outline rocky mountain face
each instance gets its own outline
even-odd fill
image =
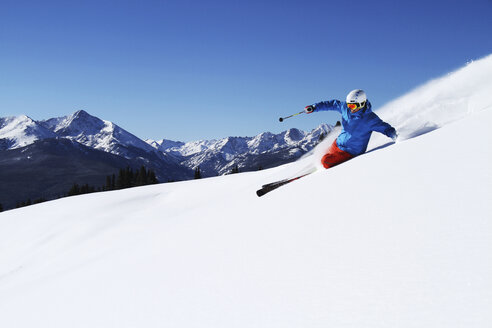
[[[24,115],[13,117],[0,118],[0,179],[4,187],[0,190],[0,203],[11,205],[14,200],[21,201],[28,197],[41,196],[45,198],[52,198],[66,191],[67,184],[77,183],[81,184],[92,183],[97,186],[103,184],[106,176],[112,174],[125,167],[138,168],[142,165],[154,171],[161,182],[185,180],[193,178],[195,169],[199,167],[203,178],[231,173],[235,169],[241,172],[268,168],[294,161],[314,147],[323,135],[327,135],[333,131],[334,127],[324,124],[309,132],[292,129],[276,134],[265,132],[253,137],[231,137],[215,140],[201,140],[187,143],[163,139],[158,141],[143,140],[111,122],[100,119],[81,110],[67,116],[39,121],[34,120]]]

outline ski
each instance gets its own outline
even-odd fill
[[[280,187],[297,180],[310,174],[315,172],[317,170],[314,170],[307,173],[291,178],[281,180],[263,185],[260,189],[256,191],[257,196],[260,197]]]

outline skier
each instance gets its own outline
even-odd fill
[[[367,99],[366,93],[363,90],[357,89],[350,92],[347,96],[345,102],[336,99],[317,103],[305,107],[305,113],[309,114],[318,111],[336,111],[342,114],[342,131],[333,143],[326,154],[321,158],[322,165],[326,168],[332,167],[348,160],[365,152],[371,135],[373,131],[380,132],[396,141],[397,135],[396,130],[389,124],[381,120],[371,109],[371,104]]]
[[[345,102],[336,99],[317,103],[305,107],[304,111],[287,117],[288,118],[305,112],[308,114],[318,111],[338,111],[342,116],[342,131],[321,160],[322,164],[326,169],[337,165],[363,153],[366,151],[372,131],[374,131],[382,133],[396,141],[397,136],[397,132],[391,125],[381,120],[371,109],[371,103],[367,100],[367,96],[363,90],[357,89],[350,92],[347,96]],[[313,172],[312,171],[302,175],[277,181],[263,185],[260,189],[256,191],[257,196],[261,197],[270,192],[282,186],[299,179]],[[282,122],[284,118],[278,119]]]

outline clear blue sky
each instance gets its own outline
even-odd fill
[[[348,91],[355,88],[365,89],[376,108],[426,81],[463,66],[466,62],[492,53],[492,0],[441,1],[423,0],[410,1],[248,0],[91,1],[45,1],[0,0],[0,117],[25,114],[37,120],[66,115],[81,109],[101,118],[112,121],[142,138],[167,139],[187,141],[235,136],[252,136],[265,131],[278,132],[293,127],[309,130],[323,122],[334,123],[336,115],[323,113],[301,116],[279,123],[277,118],[298,112],[311,103],[334,98],[343,99]]]

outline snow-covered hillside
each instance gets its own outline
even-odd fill
[[[379,115],[398,127],[401,137],[395,145],[383,136],[375,134],[368,153],[329,170],[321,170],[260,198],[254,192],[261,184],[289,176],[316,164],[331,138],[297,162],[268,170],[73,197],[0,213],[0,327],[357,327],[492,327],[492,205],[491,142],[492,106],[480,100],[492,87],[492,55],[424,86],[402,97],[407,102],[387,105]],[[448,96],[431,99],[436,93]]]

